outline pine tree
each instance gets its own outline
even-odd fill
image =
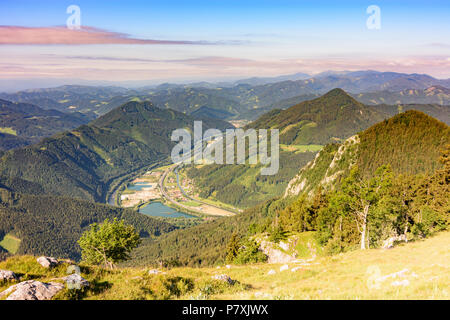
[[[232,263],[236,257],[238,253],[240,247],[240,243],[238,234],[235,232],[234,232],[231,237],[229,242],[228,242],[226,254],[226,262],[228,263]]]

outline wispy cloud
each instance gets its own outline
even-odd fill
[[[124,57],[101,56],[74,56],[66,55],[68,56],[63,56],[64,59],[75,60],[99,61],[126,62],[140,62],[145,63],[158,62],[162,62],[165,60],[146,59],[142,58]],[[59,55],[53,54],[46,54],[42,56],[56,57],[60,57]]]
[[[8,26],[0,26],[0,45],[79,45],[102,44],[132,44],[155,45],[197,45],[201,44],[205,45],[213,43],[202,41],[183,41],[143,39],[133,38],[126,34],[108,31],[91,27],[84,27],[79,30],[71,30],[65,27],[34,27]]]
[[[450,48],[450,44],[448,43],[435,42],[427,44],[427,46],[438,48]]]
[[[75,54],[67,54],[68,49],[64,48],[60,54],[46,53],[23,55],[10,52],[0,52],[0,79],[15,78],[28,78],[51,77],[70,78],[76,76],[81,79],[96,80],[144,80],[188,78],[193,79],[229,77],[274,76],[299,72],[303,72],[311,74],[327,70],[366,70],[391,71],[409,73],[427,73],[439,78],[449,78],[450,59],[447,55],[421,56],[361,58],[350,56],[330,56],[313,58],[305,57],[282,59],[258,59],[209,55],[186,58],[181,58],[168,54],[156,54],[147,58],[144,53],[131,51],[117,56],[111,51],[98,54],[83,52]],[[153,47],[146,49],[153,52]],[[18,51],[20,48],[11,48]]]

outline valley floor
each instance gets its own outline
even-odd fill
[[[169,270],[161,270],[159,274],[150,268],[124,268],[110,271],[95,267],[82,267],[82,276],[91,282],[92,288],[79,298],[88,299],[314,299],[450,299],[450,279],[450,232],[443,232],[429,239],[401,245],[390,250],[376,249],[350,252],[328,257],[319,257],[313,261],[286,265],[276,264],[260,264],[240,266],[223,266],[212,268],[176,268]],[[34,257],[14,257],[0,264],[0,268],[14,271],[20,275],[44,282],[65,274],[65,266],[60,266],[51,271],[40,268]],[[224,274],[237,281],[234,285],[217,280],[212,280],[214,276]],[[62,299],[71,297],[66,291],[55,297]],[[0,292],[7,288],[8,284],[0,284]]]

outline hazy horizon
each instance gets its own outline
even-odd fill
[[[331,1],[244,1],[193,1],[188,3],[181,1],[151,1],[131,0],[124,3],[105,1],[44,1],[17,0],[0,2],[0,79],[12,83],[29,82],[46,83],[66,81],[134,82],[139,83],[217,81],[255,77],[270,77],[301,72],[313,74],[328,70],[371,70],[426,74],[441,79],[450,77],[450,44],[448,40],[450,3],[446,1],[433,1],[425,3],[418,1],[378,1],[371,3],[364,1],[351,1],[344,4]],[[379,28],[367,26],[374,12],[369,10],[372,4],[379,8]],[[79,22],[80,29],[69,29],[68,20],[72,27]],[[67,10],[74,4],[79,12]]]
[[[0,79],[0,92],[11,93],[24,90],[54,88],[67,85],[94,86],[104,87],[111,86],[115,86],[130,89],[135,89],[150,86],[158,86],[164,84],[170,84],[189,85],[204,82],[214,84],[224,84],[233,85],[237,82],[247,79],[257,78],[273,78],[290,76],[304,72],[299,71],[291,74],[286,74],[262,76],[234,77],[223,78],[173,79],[136,80],[122,81],[95,80],[75,79],[53,79],[49,78],[43,79]],[[391,71],[365,70],[326,70],[312,74],[307,74],[312,78],[325,72],[332,72],[339,73],[360,71],[393,72]],[[446,78],[434,78],[438,80],[446,80]]]

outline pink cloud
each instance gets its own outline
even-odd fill
[[[132,38],[125,34],[107,31],[91,27],[84,27],[79,30],[71,30],[65,27],[40,27],[36,28],[12,26],[0,26],[0,45],[78,45],[101,44],[144,44],[148,45],[155,44],[177,45],[184,44],[207,44],[206,42],[198,41],[180,41],[162,40],[140,39]]]

